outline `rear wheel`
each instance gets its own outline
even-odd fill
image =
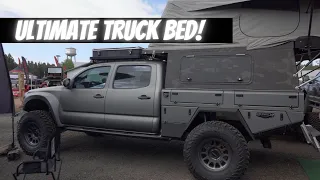
[[[56,126],[54,121],[48,112],[44,111],[36,110],[37,111],[33,111],[29,112],[22,116],[18,124],[17,133],[17,138],[20,146],[23,151],[28,155],[33,155],[35,152],[41,148],[47,147],[49,139],[55,134],[56,130]]]
[[[185,142],[184,149],[184,158],[190,171],[197,179],[206,180],[226,180],[224,179],[232,180],[239,179],[243,175],[249,164],[249,150],[244,136],[234,127],[226,123],[217,121],[209,121],[201,124],[191,131]]]

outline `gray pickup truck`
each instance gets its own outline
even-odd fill
[[[111,49],[93,49],[92,65],[88,65],[72,78],[63,80],[63,86],[31,90],[25,96],[23,109],[28,112],[20,119],[18,126],[18,141],[26,154],[31,155],[38,149],[48,144],[48,138],[54,134],[58,128],[64,130],[81,131],[93,136],[104,134],[168,140],[172,139],[185,141],[183,152],[184,158],[191,173],[198,179],[232,180],[240,178],[248,167],[250,154],[247,143],[253,140],[261,140],[264,147],[271,148],[270,136],[278,133],[283,134],[293,127],[303,127],[306,137],[315,144],[319,142],[308,132],[314,128],[304,124],[304,102],[305,94],[295,89],[298,84],[298,78],[282,69],[274,69],[274,64],[289,70],[295,70],[295,61],[293,56],[288,55],[288,45],[273,47],[271,54],[268,49],[262,50],[258,53],[237,48],[232,49],[228,48],[216,50],[211,48],[185,49],[151,49],[133,48]],[[286,57],[288,61],[277,61]]]

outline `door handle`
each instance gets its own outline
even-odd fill
[[[142,95],[137,98],[141,100],[147,99],[151,99],[151,97],[144,95]]]
[[[105,97],[100,94],[97,94],[92,97],[97,98],[103,98]]]

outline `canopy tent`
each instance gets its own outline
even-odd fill
[[[162,15],[163,18],[233,18],[233,44],[205,44],[183,43],[177,43],[173,44],[165,43],[162,44],[152,43],[149,46],[150,49],[166,46],[174,46],[193,47],[201,45],[202,46],[214,46],[215,48],[234,47],[244,47],[248,50],[255,49],[273,47],[287,43],[295,40],[299,37],[308,35],[310,13],[309,0],[225,0],[169,0]],[[311,33],[312,36],[320,36],[320,1],[315,0]]]
[[[13,69],[10,71],[9,71],[11,79],[14,78],[12,79],[17,79],[18,77],[18,73],[23,73],[24,75],[24,71],[22,67],[21,66],[17,66],[17,67]],[[37,79],[37,76],[33,75],[34,74],[29,73],[29,79]]]
[[[17,66],[17,67],[11,70],[10,73],[10,74],[15,73],[13,74],[20,73],[18,72],[24,73],[23,68],[22,68],[19,66]]]

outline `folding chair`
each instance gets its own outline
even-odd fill
[[[33,156],[33,160],[27,161],[25,161],[19,164],[17,168],[15,173],[13,175],[15,180],[19,180],[17,179],[19,175],[24,175],[23,179],[25,179],[26,175],[29,174],[43,174],[47,175],[51,174],[53,180],[59,180],[60,176],[62,161],[60,158],[60,149],[61,133],[57,131],[56,135],[51,138],[47,146],[47,148],[43,148],[35,152]],[[56,172],[57,166],[57,161],[60,161],[60,165],[57,178],[55,177],[54,172]]]

